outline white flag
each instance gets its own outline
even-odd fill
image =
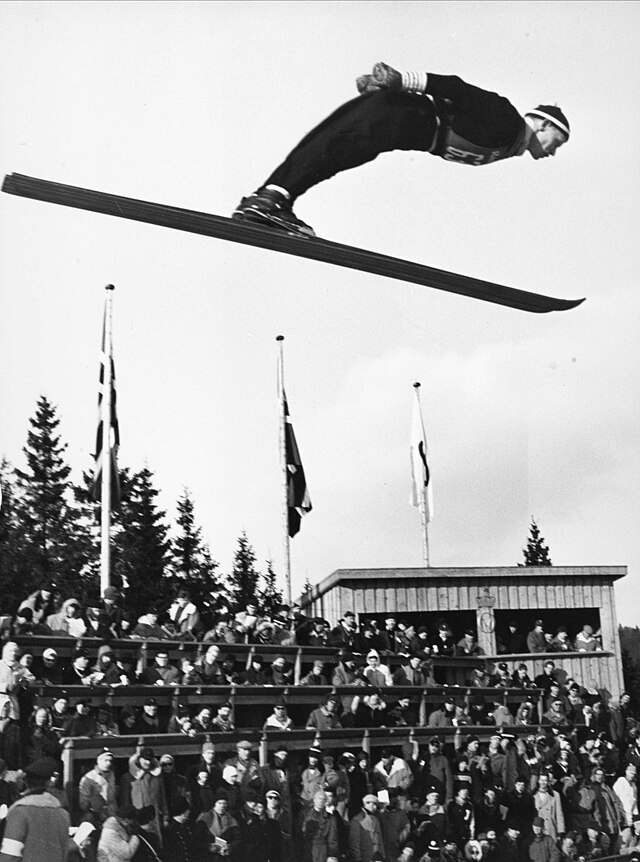
[[[423,421],[418,387],[415,388],[416,399],[414,405],[411,440],[411,453],[412,485],[410,503],[419,508],[424,515],[426,524],[431,521],[433,514],[433,501],[427,442]]]

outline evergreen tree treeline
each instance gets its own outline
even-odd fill
[[[67,446],[61,439],[57,407],[41,395],[28,427],[24,469],[15,468],[4,458],[0,463],[2,498],[0,509],[0,612],[14,613],[20,601],[47,582],[54,582],[66,597],[75,597],[85,606],[96,603],[99,597],[100,550],[99,507],[91,497],[92,470],[83,473],[82,484],[74,484],[65,457]],[[147,466],[137,472],[128,468],[120,469],[121,509],[112,513],[112,583],[126,591],[126,608],[136,616],[147,612],[154,606],[167,607],[180,589],[187,589],[193,601],[210,609],[242,607],[250,600],[270,611],[283,600],[277,588],[277,577],[269,561],[264,574],[256,568],[256,556],[245,533],[240,534],[231,572],[225,575],[213,558],[196,521],[194,500],[186,487],[176,504],[176,521],[170,531],[166,513],[159,507],[153,472]]]

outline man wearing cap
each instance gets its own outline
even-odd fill
[[[541,105],[522,116],[506,98],[467,83],[457,76],[420,72],[401,72],[380,61],[373,68],[372,73],[356,79],[360,96],[342,106],[307,135],[255,192],[241,201],[232,217],[307,235],[314,235],[314,231],[293,214],[292,203],[308,189],[340,172],[373,161],[380,153],[398,150],[424,151],[461,165],[480,166],[529,152],[535,160],[551,156],[569,139],[569,124],[561,110],[555,106]]]
[[[293,727],[293,721],[287,713],[287,705],[283,698],[274,704],[274,709],[272,714],[268,716],[263,726],[263,730],[291,730]]]
[[[288,750],[286,745],[278,742],[273,749],[273,757],[270,764],[260,768],[260,789],[262,794],[274,789],[279,792],[282,806],[287,814],[292,818],[292,798],[291,777],[288,762]]]
[[[75,702],[75,711],[70,714],[64,725],[63,736],[68,737],[94,737],[97,733],[97,725],[91,711],[91,699],[88,697],[82,697]]]
[[[347,611],[344,616],[332,630],[328,633],[326,644],[327,646],[341,649],[347,652],[353,652],[358,650],[359,644],[359,639],[355,615],[352,611]]]
[[[62,676],[62,684],[66,686],[79,685],[89,685],[93,684],[93,673],[90,669],[90,660],[89,651],[82,647],[75,651],[73,655],[72,664],[63,671]]]
[[[120,803],[126,805],[132,804],[137,810],[153,804],[155,815],[153,821],[153,832],[161,841],[161,826],[168,824],[168,811],[160,765],[151,747],[143,747],[129,758],[129,772],[122,777],[120,784]]]
[[[426,668],[427,660],[419,654],[415,653],[405,657],[401,665],[393,674],[393,684],[399,686],[417,686],[434,685],[434,680],[432,674],[428,672]]]
[[[383,789],[390,790],[395,788],[399,788],[407,791],[413,782],[413,775],[408,763],[402,758],[394,755],[391,749],[386,748],[381,751],[380,759],[373,767],[374,790],[378,791]]]
[[[96,827],[101,826],[107,818],[115,815],[117,805],[116,782],[113,770],[113,753],[108,749],[104,749],[98,754],[94,767],[81,778],[79,785],[79,805],[80,809]]]
[[[236,755],[228,759],[224,762],[223,767],[231,765],[235,767],[238,771],[240,784],[243,789],[251,787],[254,789],[260,789],[261,781],[260,767],[257,760],[252,755],[252,745],[250,741],[246,740],[239,740],[236,745]]]
[[[316,792],[323,789],[324,779],[323,773],[320,768],[320,764],[322,753],[320,749],[311,746],[307,754],[307,767],[301,772],[300,781],[299,798],[304,808],[311,807]]]
[[[560,851],[556,844],[556,840],[548,834],[545,834],[545,821],[540,817],[535,817],[532,824],[533,835],[528,844],[528,857],[531,862],[559,862],[560,858]]]
[[[455,700],[453,696],[447,696],[444,701],[441,707],[431,712],[428,719],[428,726],[432,728],[453,727],[456,714],[455,707]]]
[[[306,723],[306,729],[312,729],[322,731],[342,727],[338,712],[338,696],[334,694],[329,694],[326,698],[325,703],[312,711],[309,716]]]
[[[324,662],[321,660],[315,660],[311,670],[300,681],[300,685],[307,686],[324,686],[328,685],[328,681],[324,673]]]
[[[530,653],[542,653],[547,652],[547,643],[544,631],[544,625],[543,620],[539,619],[534,622],[534,628],[527,634],[527,648]]]
[[[170,816],[175,816],[176,808],[178,802],[183,799],[188,799],[189,795],[189,789],[187,780],[185,776],[180,774],[176,771],[174,758],[170,753],[165,753],[160,756],[159,761],[161,769],[161,777],[164,788],[164,792],[168,810]]]
[[[58,769],[55,759],[44,757],[25,767],[24,771],[26,790],[11,807],[7,813],[5,830],[0,851],[0,862],[15,862],[20,859],[30,862],[66,862],[68,849],[70,821],[69,814],[61,807],[60,803],[47,789],[48,782]]]
[[[144,685],[179,685],[180,671],[174,666],[169,663],[169,655],[166,649],[160,649],[155,656],[153,664],[145,668],[140,675],[139,682]]]
[[[505,831],[499,840],[501,862],[523,862],[528,859],[528,854],[521,844],[521,831],[518,822],[512,819],[507,815],[505,826]]]
[[[552,660],[546,660],[543,666],[543,673],[536,676],[534,680],[535,686],[544,690],[544,694],[545,696],[549,694],[551,690],[551,686],[556,682],[555,673],[555,662]]]
[[[157,699],[153,697],[147,697],[144,702],[142,709],[137,718],[133,728],[133,732],[139,735],[165,733],[166,727],[164,723],[160,721],[158,703]]]
[[[470,628],[465,630],[463,638],[458,641],[455,648],[455,656],[475,656],[480,655],[480,647],[477,641],[475,631]]]
[[[331,685],[335,687],[349,686],[353,686],[357,684],[358,673],[356,667],[356,658],[351,652],[345,652],[340,657],[339,663],[335,666],[331,680]],[[342,709],[344,713],[350,712],[355,695],[351,694],[343,694],[341,697]]]
[[[367,793],[363,798],[361,811],[350,820],[349,833],[349,847],[353,862],[372,862],[377,857],[386,858],[381,825],[378,817],[379,803],[377,796]]]

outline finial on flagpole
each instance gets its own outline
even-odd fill
[[[115,290],[115,286],[113,284],[109,284],[105,286],[105,290],[110,291],[111,291]]]
[[[419,389],[421,387],[421,383],[420,382],[416,382],[413,384],[413,388],[415,389]]]
[[[276,341],[280,342],[284,340],[284,336],[283,335],[279,335],[276,337]]]

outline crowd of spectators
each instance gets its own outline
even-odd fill
[[[638,810],[637,771],[640,766],[640,724],[626,694],[619,700],[590,684],[563,678],[550,658],[532,679],[525,663],[500,661],[489,673],[483,666],[473,670],[468,685],[485,691],[466,697],[449,693],[428,715],[419,715],[419,704],[396,687],[434,686],[433,657],[480,654],[473,629],[456,638],[444,621],[432,635],[393,618],[359,627],[352,612],[333,626],[284,607],[268,618],[251,605],[233,615],[223,610],[213,626],[203,625],[203,614],[182,594],[164,616],[156,611],[128,621],[117,590],[109,588],[100,607],[84,610],[72,598],[57,604],[52,587],[30,595],[4,630],[0,680],[0,862],[22,858],[36,862],[148,860],[187,862],[224,858],[237,862],[460,862],[578,862],[618,854],[640,858],[640,814]],[[299,685],[330,686],[338,689],[310,706],[306,722],[294,723],[285,699],[276,696],[262,729],[284,731],[307,728],[317,733],[342,728],[412,728],[425,724],[436,732],[423,747],[408,733],[401,745],[371,752],[314,746],[303,753],[279,741],[270,745],[270,763],[260,765],[255,746],[236,726],[233,705],[218,698],[210,705],[180,703],[164,716],[155,695],[161,686],[286,686],[292,683],[292,668],[283,655],[266,662],[254,649],[244,667],[224,648],[239,643],[335,647],[336,655],[310,663]],[[185,655],[177,665],[160,645],[150,663],[138,665],[118,656],[117,641],[125,639],[196,640],[204,644],[197,658]],[[96,739],[96,761],[71,789],[61,783],[61,753],[65,738],[86,737]],[[65,662],[51,646],[23,653],[11,637],[63,633],[72,638],[99,637],[104,643],[92,654],[80,645]],[[193,742],[194,755],[176,757],[158,747],[157,734],[233,733],[228,746]],[[141,708],[113,707],[88,695],[97,686],[125,687],[134,684],[150,687]],[[124,765],[109,748],[109,740],[126,733],[157,738],[154,747],[142,744]],[[506,703],[504,688],[531,690],[517,705]],[[58,688],[46,703],[35,696],[39,685]],[[66,687],[87,686],[88,696],[70,700]],[[477,727],[494,727],[485,743],[473,733]]]

